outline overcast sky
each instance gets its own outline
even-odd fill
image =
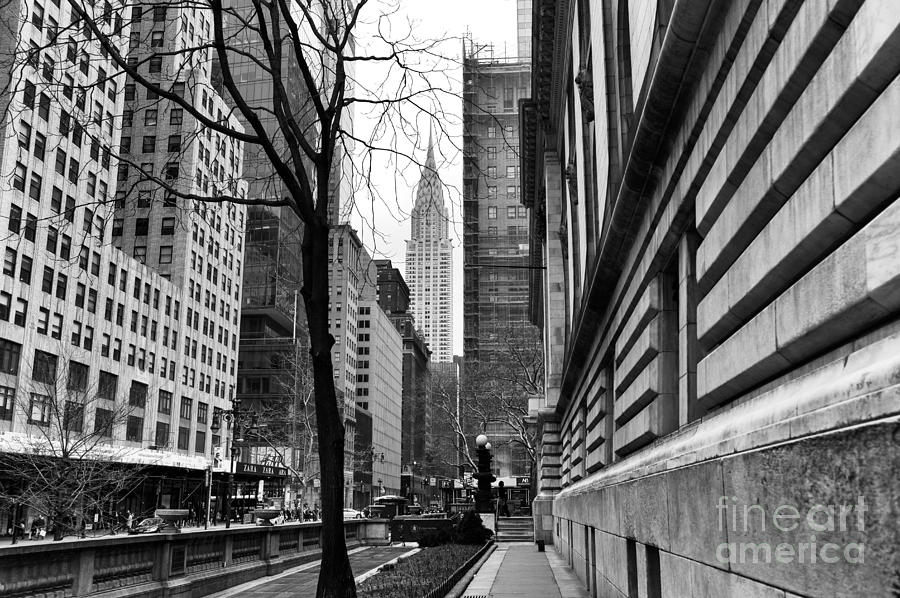
[[[516,0],[455,0],[449,3],[430,0],[400,0],[400,12],[392,18],[399,28],[410,22],[416,37],[421,40],[447,39],[440,53],[456,60],[447,73],[454,92],[461,79],[460,57],[462,52],[462,37],[468,33],[479,44],[493,44],[495,56],[516,55]],[[365,200],[366,205],[358,205],[350,221],[358,230],[370,254],[389,259],[405,273],[405,251],[410,232],[409,213],[413,204],[416,184],[419,177],[418,167],[408,163],[388,164],[386,157],[384,162],[374,165],[372,180],[382,198],[378,201]],[[462,323],[462,203],[461,199],[462,163],[459,149],[462,143],[461,113],[463,104],[458,97],[446,96],[440,108],[448,113],[441,126],[435,129],[436,138],[443,127],[446,133],[441,139],[435,138],[438,172],[445,185],[445,200],[452,219],[452,239],[454,247],[454,353],[461,355],[463,346]],[[428,119],[421,115],[416,119],[419,139],[408,139],[415,136],[407,132],[397,142],[402,151],[415,152],[418,159],[424,162],[428,136]],[[371,69],[357,71],[357,77],[362,84],[370,85],[370,79],[383,79],[383,75]],[[357,112],[354,129],[367,130],[366,116]]]

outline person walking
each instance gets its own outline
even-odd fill
[[[19,537],[24,539],[26,526],[24,520],[20,519],[18,523],[13,527],[12,544],[17,544]]]
[[[44,519],[40,516],[32,522],[31,531],[31,539],[34,540],[43,538],[45,534],[44,530],[45,524]]]
[[[131,511],[129,509],[126,513],[126,531],[128,531],[132,529],[133,525],[134,517]]]

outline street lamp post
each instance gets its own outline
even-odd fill
[[[231,502],[234,489],[235,461],[240,454],[240,445],[244,443],[244,433],[258,429],[258,415],[250,409],[240,408],[240,399],[232,399],[232,409],[214,413],[211,429],[214,434],[221,428],[221,421],[225,421],[233,430],[232,439],[229,453],[230,461],[227,490],[225,505],[225,527],[230,529],[231,517]]]
[[[477,490],[475,495],[476,511],[480,513],[493,513],[491,489],[491,483],[496,479],[492,473],[491,462],[492,461],[491,452],[492,447],[486,435],[482,434],[476,438],[477,467],[478,471],[472,475],[477,481]]]

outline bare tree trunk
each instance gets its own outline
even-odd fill
[[[356,593],[354,580],[347,553],[343,523],[343,489],[344,429],[337,403],[331,355],[334,340],[329,330],[328,258],[329,230],[327,223],[321,221],[306,225],[302,248],[304,280],[302,289],[309,328],[314,380],[322,506],[322,557],[316,597],[321,598],[354,598]]]

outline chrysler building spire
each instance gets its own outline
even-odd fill
[[[432,354],[432,362],[452,362],[452,246],[449,236],[449,216],[444,201],[442,183],[437,171],[432,133],[430,131],[426,158],[417,188],[415,202],[411,216],[411,238],[407,242],[406,271],[411,297],[410,309],[423,332]]]

